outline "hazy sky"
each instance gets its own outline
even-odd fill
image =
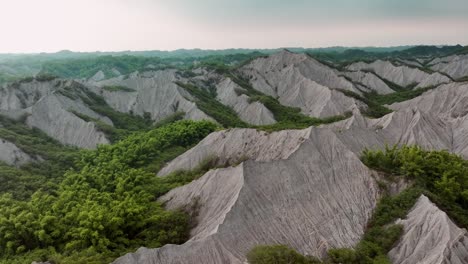
[[[468,45],[468,0],[265,0],[0,0],[0,53],[15,52],[51,52],[67,49],[75,51],[162,50],[172,50],[182,48],[224,49],[229,48],[323,47],[330,46],[384,46],[426,44],[461,44]]]

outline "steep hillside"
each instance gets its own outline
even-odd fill
[[[362,234],[379,194],[377,185],[370,172],[359,160],[358,156],[352,152],[332,133],[318,129],[309,129],[302,131],[279,132],[269,135],[262,135],[262,132],[237,130],[210,136],[189,152],[169,164],[196,165],[200,155],[217,155],[206,148],[217,138],[227,145],[221,148],[230,151],[234,149],[231,154],[218,152],[223,159],[230,158],[237,161],[236,153],[245,153],[248,160],[234,167],[209,172],[189,185],[177,188],[160,199],[167,202],[168,209],[187,206],[195,200],[198,204],[198,220],[200,224],[191,232],[191,239],[182,246],[169,245],[156,250],[140,249],[137,253],[127,255],[115,261],[115,263],[152,263],[156,262],[171,263],[243,263],[247,252],[255,245],[276,243],[292,245],[300,251],[312,255],[323,256],[330,247],[348,247],[354,245]],[[261,155],[255,159],[255,149],[258,154],[267,152],[268,156]],[[277,152],[284,147],[291,150],[284,153]],[[234,150],[244,146],[252,151]],[[256,149],[264,146],[271,151]],[[242,135],[243,140],[233,140]]]
[[[396,264],[424,263],[431,264],[454,263],[465,263],[468,257],[468,234],[466,229],[461,229],[454,224],[447,215],[436,206],[425,196],[421,196],[413,208],[409,213],[407,218],[398,222],[404,226],[404,233],[399,243],[389,253],[390,259]]]
[[[103,96],[103,97],[110,106],[118,111],[143,116],[148,113],[150,118],[155,121],[159,121],[178,112],[183,112],[186,119],[199,120],[212,119],[199,109],[197,107],[192,96],[182,88],[178,86],[175,82],[181,80],[176,70],[167,70],[163,71],[149,72],[131,74],[128,78],[119,77],[99,82],[92,82],[90,83],[96,85],[95,92]]]
[[[88,97],[79,84],[73,81],[55,79],[49,80],[32,79],[24,82],[18,82],[8,85],[3,86],[0,90],[2,94],[1,98],[0,109],[1,113],[12,118],[23,118],[28,126],[39,128],[51,137],[56,139],[62,143],[87,148],[93,148],[98,144],[110,143],[105,134],[99,130],[96,124],[82,119],[78,115],[84,115],[112,126],[112,123],[110,119],[97,113],[91,109],[84,103],[81,97]]]
[[[175,189],[160,199],[167,202],[168,208],[187,207],[196,200],[199,224],[192,231],[190,241],[180,246],[170,245],[152,250],[143,248],[136,252],[117,259],[115,263],[151,263],[155,261],[165,263],[216,263],[220,262],[243,263],[248,249],[258,244],[288,244],[302,254],[325,257],[327,249],[339,247],[353,247],[359,241],[352,238],[366,229],[358,224],[366,221],[375,207],[379,192],[376,179],[361,163],[358,158],[364,148],[381,148],[386,144],[417,144],[429,149],[455,149],[454,144],[462,144],[461,140],[452,140],[452,130],[444,123],[453,121],[435,115],[423,107],[415,111],[410,106],[378,119],[366,119],[357,112],[350,119],[330,125],[295,132],[289,131],[267,134],[252,130],[232,130],[211,135],[192,149],[168,164],[159,174],[164,175],[174,171],[191,169],[208,157],[218,157],[219,164],[245,161],[234,167],[209,172],[198,180],[186,186]],[[432,101],[428,96],[432,93],[441,93],[445,90],[466,91],[465,85],[456,84],[438,88],[416,99],[428,103]],[[349,209],[353,212],[351,230],[339,229],[350,220]],[[228,191],[223,191],[221,182],[229,183]],[[278,230],[271,234],[270,229]],[[329,223],[335,227],[329,229]],[[316,201],[327,201],[324,204]]]
[[[360,105],[353,98],[349,98],[331,88],[337,88],[356,92],[360,92],[354,85],[345,78],[340,76],[332,69],[324,65],[304,54],[296,54],[285,50],[279,53],[270,56],[266,58],[259,58],[242,67],[239,70],[251,84],[253,88],[265,94],[278,98],[279,102],[287,106],[299,107],[303,113],[309,116],[320,117],[328,117],[337,115],[341,115]]]
[[[354,63],[346,67],[349,71],[370,71],[376,74],[382,78],[398,85],[404,88],[407,87],[413,87],[420,88],[432,86],[436,86],[443,83],[448,83],[452,81],[448,77],[436,72],[434,73],[428,73],[421,70],[417,68],[413,68],[406,66],[396,66],[389,61],[378,60],[372,63],[368,63],[362,62]]]
[[[468,77],[468,55],[455,55],[442,58],[437,58],[429,63],[432,70],[442,72],[449,75],[454,79],[459,80]]]

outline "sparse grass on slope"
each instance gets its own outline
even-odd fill
[[[287,129],[301,129],[318,125],[331,123],[346,119],[351,116],[350,112],[345,114],[321,119],[321,118],[310,117],[303,114],[300,108],[286,106],[280,103],[277,99],[262,93],[254,89],[249,83],[249,82],[237,76],[230,74],[229,77],[240,86],[245,89],[245,93],[249,96],[251,101],[259,101],[268,109],[272,112],[277,123],[271,125],[257,126],[255,128],[268,131],[275,131]]]
[[[179,82],[176,83],[187,91],[196,98],[195,102],[198,108],[207,114],[214,119],[224,127],[226,128],[237,127],[248,127],[249,125],[240,119],[235,111],[231,108],[223,104],[216,99],[216,93],[215,89],[205,89],[197,87],[191,84],[187,84]]]

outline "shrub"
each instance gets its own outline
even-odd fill
[[[288,264],[292,263],[299,264],[310,264],[319,263],[321,262],[314,258],[309,258],[304,256],[300,254],[295,250],[283,245],[274,245],[272,246],[256,246],[247,254],[247,258],[250,264]]]

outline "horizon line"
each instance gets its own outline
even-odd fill
[[[459,43],[457,44],[406,44],[386,46],[340,46],[342,45],[332,46],[308,47],[293,46],[289,47],[265,48],[241,47],[236,47],[215,49],[193,48],[178,48],[169,50],[159,49],[131,50],[104,50],[82,51],[66,49],[62,49],[57,51],[41,52],[0,52],[0,55],[41,55],[50,54],[67,53],[65,52],[74,53],[112,53],[135,52],[166,52],[168,53],[180,51],[193,51],[197,50],[202,51],[215,51],[238,50],[250,50],[254,51],[263,50],[270,51],[285,49],[302,49],[306,50],[311,49],[330,49],[334,48],[353,49],[376,48],[389,49],[394,48],[415,47],[424,46],[447,47],[460,46],[464,47],[468,46],[468,44],[464,45]]]

